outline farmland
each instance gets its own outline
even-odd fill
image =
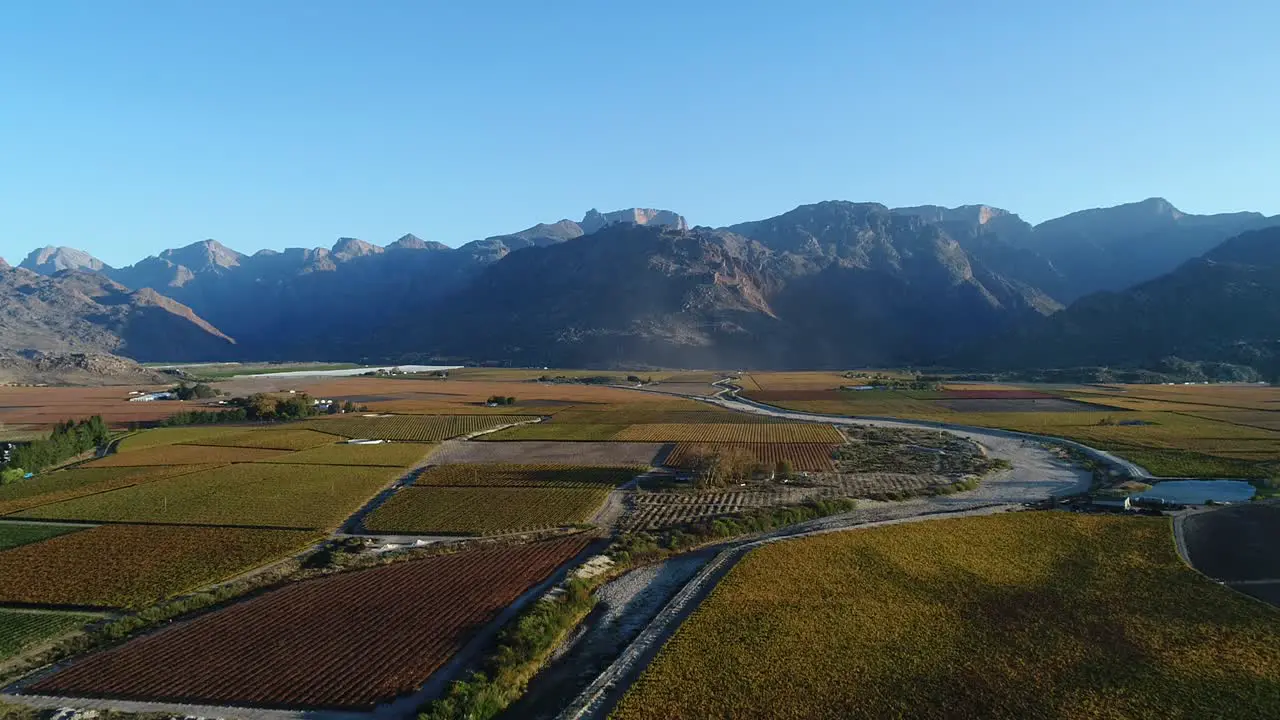
[[[318,431],[354,438],[363,438],[415,442],[433,442],[533,419],[525,416],[493,415],[392,415],[377,417],[355,417],[345,416],[309,421],[304,426]]]
[[[459,649],[472,632],[587,546],[587,539],[578,536],[547,542],[456,553],[294,584],[90,657],[33,684],[30,691],[47,694],[295,708],[367,709],[416,689]]]
[[[208,464],[221,464],[261,460],[280,455],[283,451],[258,448],[224,447],[197,445],[175,445],[158,446],[127,452],[113,454],[80,466],[88,468],[128,467]]]
[[[543,487],[582,488],[613,487],[629,480],[637,474],[644,471],[644,467],[588,467],[560,464],[457,464],[430,467],[416,479],[414,484],[420,486],[489,487]]]
[[[398,475],[396,468],[261,464],[246,463],[212,469],[42,506],[19,513],[21,517],[45,519],[302,528],[333,528]]]
[[[666,446],[660,443],[612,442],[565,442],[543,441],[501,442],[444,442],[431,460],[439,464],[473,463],[527,464],[547,463],[586,466],[646,466],[658,464],[665,454]]]
[[[84,613],[0,609],[0,662],[28,647],[51,639],[81,627],[99,617]]]
[[[698,424],[652,423],[632,425],[616,435],[615,440],[646,442],[737,443],[840,443],[843,439],[839,431],[828,425],[784,423],[758,424],[716,423]]]
[[[482,487],[413,487],[401,489],[365,520],[366,529],[376,533],[405,534],[453,534],[476,535],[536,530],[585,523],[603,503],[609,492],[609,487]]]
[[[184,443],[191,444],[202,444],[201,441],[241,431],[240,428],[211,426],[191,426],[187,427],[156,428],[130,434],[117,443],[117,452],[140,450],[158,446]]]
[[[1167,520],[1044,513],[1014,513],[833,534],[763,547],[745,556],[669,642],[617,707],[616,718],[793,717],[1181,717],[1268,717],[1280,714],[1275,678],[1280,672],[1280,617],[1272,609],[1227,591],[1186,568],[1174,552]]]
[[[780,461],[786,461],[796,470],[803,471],[824,472],[833,470],[832,454],[837,445],[817,443],[722,443],[704,444],[684,442],[677,444],[666,460],[666,464],[673,467],[688,469],[692,467],[696,456],[702,453],[712,453],[723,452],[737,449],[744,450],[767,467],[772,467]]]
[[[83,529],[69,526],[47,525],[26,523],[0,522],[0,551],[36,542]]]
[[[207,436],[185,442],[196,445],[270,449],[299,451],[334,442],[341,439],[335,435],[302,428],[287,428],[285,429],[258,429]]]
[[[215,582],[299,550],[318,538],[313,532],[199,527],[106,525],[76,532],[0,552],[0,602],[8,603],[138,608],[175,594]]]
[[[268,463],[275,463],[317,465],[341,465],[397,467],[411,467],[427,457],[436,446],[431,444],[395,442],[372,445],[360,445],[340,443],[326,445],[267,459],[261,462]]]
[[[61,501],[134,485],[157,479],[177,476],[216,467],[212,465],[175,465],[171,466],[90,468],[65,470],[41,475],[31,479],[0,486],[0,515]]]

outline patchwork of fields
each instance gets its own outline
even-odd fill
[[[763,517],[787,505],[854,498],[889,501],[970,490],[996,467],[962,465],[955,435],[852,431],[737,412],[681,396],[570,382],[593,371],[455,370],[449,378],[262,378],[228,383],[351,401],[371,409],[295,422],[158,428],[125,434],[106,455],[0,486],[0,665],[13,657],[33,661],[60,637],[122,618],[131,631],[178,616],[165,628],[85,655],[31,685],[31,693],[301,710],[364,710],[416,691],[498,614],[611,531],[637,547],[673,553],[724,516]],[[617,709],[617,718],[927,716],[1033,717],[1054,708],[1067,718],[1107,712],[1177,716],[1179,706],[1220,714],[1229,698],[1251,717],[1276,713],[1264,680],[1280,671],[1276,623],[1177,564],[1165,524],[1141,519],[1025,513],[841,534],[767,547],[745,557],[686,624]],[[747,373],[734,380],[748,398],[801,410],[928,419],[1065,436],[1119,452],[1161,474],[1256,477],[1280,474],[1280,395],[1271,389],[1104,386],[1032,388],[957,383],[926,390],[842,390],[912,378],[894,372]],[[0,415],[38,423],[74,408],[107,407],[114,423],[161,418],[188,407],[178,403],[125,403],[118,390],[3,388],[0,392],[47,408],[0,407]],[[653,390],[707,397],[722,372],[661,372]],[[550,642],[558,629],[536,612],[521,628]],[[1222,678],[1220,689],[1190,696],[1199,677]],[[220,609],[185,616],[186,610],[217,601]]]

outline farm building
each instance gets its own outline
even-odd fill
[[[160,400],[171,400],[176,399],[176,393],[165,391],[159,392],[141,394],[129,398],[129,402],[146,402]]]

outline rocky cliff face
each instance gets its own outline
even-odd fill
[[[234,341],[200,318],[189,308],[150,290],[131,291],[99,274],[67,271],[50,278],[23,269],[0,270],[0,347],[10,351],[40,351],[54,353],[119,353],[141,360],[170,360],[177,361],[226,357],[234,353]]]
[[[21,262],[20,267],[45,275],[50,275],[66,270],[80,270],[98,272],[111,269],[106,264],[84,251],[66,247],[47,246],[33,251]]]
[[[678,230],[685,230],[688,226],[683,217],[671,211],[645,208],[633,208],[606,213],[601,213],[593,208],[586,213],[580,225],[583,233],[590,234],[612,224],[623,223],[638,225],[658,225],[672,228]]]

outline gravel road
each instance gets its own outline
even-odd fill
[[[1012,468],[986,477],[976,490],[949,495],[918,498],[902,502],[882,503],[861,501],[856,510],[780,529],[764,535],[728,543],[694,575],[654,617],[630,644],[557,717],[564,720],[605,717],[625,691],[687,617],[743,555],[762,544],[811,535],[899,523],[1018,510],[1025,504],[1088,490],[1093,474],[1057,457],[1043,444],[1046,438],[998,430],[881,418],[836,417],[789,411],[727,397],[698,398],[737,411],[802,421],[843,425],[856,424],[895,428],[945,430],[981,444],[991,456],[1009,461]],[[1134,464],[1089,447],[1071,443],[1092,457],[1137,476],[1148,475]]]

